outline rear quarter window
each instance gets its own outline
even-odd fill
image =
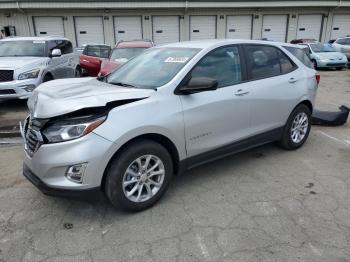
[[[284,48],[294,55],[294,56],[306,66],[310,68],[313,68],[313,64],[308,53],[308,48],[297,48],[288,46],[284,46]]]

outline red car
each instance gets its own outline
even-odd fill
[[[121,41],[117,43],[115,48],[113,49],[109,58],[103,60],[101,66],[99,76],[104,76],[108,74],[119,67],[127,61],[143,52],[146,49],[154,46],[153,42],[148,40],[134,40],[130,41]]]
[[[107,45],[87,44],[89,45],[85,45],[84,49],[81,55],[80,56],[80,66],[82,69],[82,74],[85,76],[97,76],[100,70],[101,65],[102,61],[109,58],[111,50],[111,47]]]

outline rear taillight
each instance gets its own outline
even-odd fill
[[[316,73],[315,76],[317,83],[318,85],[320,81],[320,74],[318,73]]]

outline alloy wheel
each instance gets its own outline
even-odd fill
[[[161,159],[154,155],[144,155],[139,157],[132,162],[126,170],[123,177],[122,184],[124,194],[129,200],[137,203],[146,201],[150,199],[155,196],[162,186],[164,180],[165,174],[165,170],[164,165]]]
[[[303,112],[299,112],[295,117],[292,123],[291,132],[291,138],[293,142],[297,144],[301,142],[305,137],[307,133],[309,125],[309,122],[307,114]]]

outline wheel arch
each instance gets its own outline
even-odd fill
[[[105,168],[101,182],[101,187],[103,188],[105,183],[106,175],[108,169],[114,159],[119,155],[121,151],[127,147],[132,143],[136,141],[141,139],[145,139],[153,141],[158,143],[165,147],[169,153],[173,161],[174,173],[175,174],[179,173],[180,169],[180,158],[178,150],[175,145],[169,138],[164,135],[156,133],[147,133],[135,137],[131,139],[130,139],[117,149],[109,160],[108,163]]]
[[[311,101],[306,99],[306,100],[301,101],[293,110],[297,107],[302,104],[308,107],[309,108],[311,113],[313,112],[313,106]]]

